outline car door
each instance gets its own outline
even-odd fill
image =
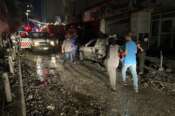
[[[95,45],[97,40],[92,40],[86,44],[84,48],[84,57],[88,59],[94,59],[95,57]]]
[[[106,40],[104,39],[98,39],[95,46],[95,53],[96,57],[100,58],[101,57],[102,58],[106,56]]]

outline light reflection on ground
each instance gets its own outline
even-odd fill
[[[36,63],[36,71],[38,79],[38,80],[44,84],[46,83],[44,82],[47,82],[48,75],[50,74],[54,74],[55,71],[53,70],[56,69],[57,65],[57,63],[56,56],[54,55],[50,57],[36,56],[34,59],[34,60]]]

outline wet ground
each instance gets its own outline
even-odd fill
[[[121,76],[119,72],[117,79],[117,92],[112,92],[109,86],[109,82],[108,77],[104,68],[98,65],[88,61],[75,64],[68,62],[67,61],[64,65],[58,55],[37,55],[29,54],[24,57],[22,63],[23,73],[24,91],[26,100],[27,116],[174,116],[175,112],[175,97],[171,95],[164,94],[158,91],[153,90],[149,87],[145,88],[141,88],[139,93],[137,94],[133,91],[132,87],[131,80],[129,80],[129,85],[125,87],[120,84]]]

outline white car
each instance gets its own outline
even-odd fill
[[[31,40],[32,38],[32,50],[36,51],[34,50],[40,50],[44,51],[53,50],[57,48],[58,44],[58,40],[55,38],[49,38],[47,37],[47,33],[32,33]]]
[[[80,60],[86,60],[84,59],[92,60],[94,61],[101,62],[105,59],[106,55],[106,47],[107,49],[106,44],[107,42],[106,41],[108,40],[104,39],[94,39],[96,40],[92,40],[88,42],[85,46],[80,47]]]

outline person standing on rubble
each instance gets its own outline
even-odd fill
[[[145,35],[142,36],[144,37],[141,37],[137,43],[138,50],[138,54],[139,66],[139,75],[143,75],[144,73],[145,60],[146,52],[148,48],[148,37],[145,33]]]
[[[137,63],[136,62],[137,46],[135,42],[132,39],[132,34],[130,33],[128,33],[125,37],[126,40],[124,53],[124,57],[122,65],[123,65],[122,68],[122,75],[123,83],[124,85],[128,84],[126,82],[126,77],[127,79],[126,74],[128,67],[132,75],[134,88],[135,92],[137,93],[139,92],[138,88],[139,90],[138,85],[138,78],[136,68]]]
[[[119,63],[119,54],[118,56],[119,47],[116,43],[114,39],[108,43],[111,45],[109,47],[108,56],[106,60],[107,65],[106,63],[106,65],[109,77],[110,82],[111,86],[113,92],[114,91],[116,90],[116,82],[117,74],[117,70]]]

